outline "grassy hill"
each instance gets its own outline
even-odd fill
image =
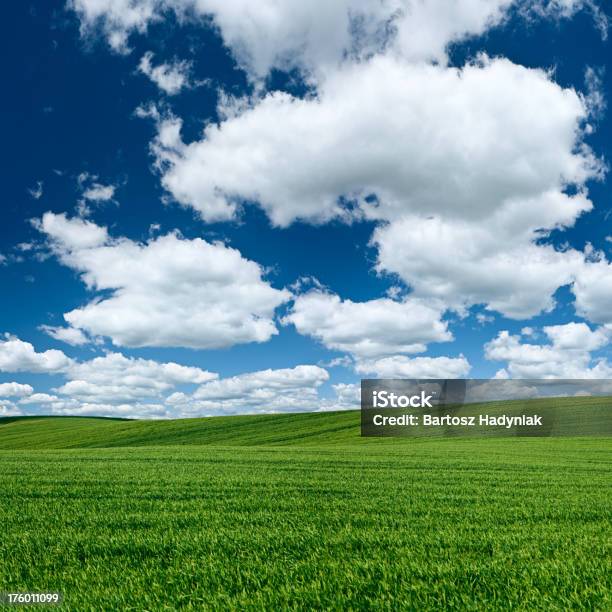
[[[370,444],[381,443],[380,439],[360,438],[360,411],[234,416],[155,421],[76,417],[16,417],[0,419],[0,450],[21,449],[103,448],[138,446],[201,445],[238,446],[283,445],[299,446]],[[530,400],[529,405],[533,410],[544,411],[560,407],[570,415],[564,434],[582,434],[583,420],[580,413],[598,411],[609,424],[608,411],[612,410],[612,399],[603,397],[579,397]],[[524,401],[489,402],[486,409],[489,414],[518,413],[525,405]],[[462,414],[481,410],[481,405],[464,406]],[[402,443],[397,439],[387,439],[385,443]]]
[[[611,438],[360,438],[359,412],[223,417],[167,421],[140,421],[64,417],[0,419],[0,515],[5,528],[0,543],[0,592],[62,592],[62,610],[447,610],[612,610],[612,554],[610,494],[612,485]],[[533,402],[540,410],[559,402],[579,418],[581,408],[609,410],[609,398],[575,398]],[[504,402],[489,406],[487,411],[511,411],[515,404]]]
[[[235,416],[156,421],[144,420],[122,420],[79,417],[26,417],[14,419],[0,420],[0,449],[44,449],[184,445],[203,445],[244,446],[278,444],[335,444],[348,443],[360,437],[359,413],[355,411],[344,412]]]

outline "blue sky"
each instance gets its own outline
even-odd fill
[[[3,414],[90,414],[159,417],[355,407],[360,377],[609,377],[612,283],[608,162],[612,128],[606,106],[610,93],[608,23],[603,4],[582,0],[461,2],[407,0],[297,4],[161,0],[77,0],[13,5],[3,23],[4,122],[2,222],[0,226],[1,333],[0,346],[0,409]]]

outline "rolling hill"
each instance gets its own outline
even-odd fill
[[[287,414],[231,416],[169,420],[131,420],[85,417],[13,417],[0,419],[0,450],[31,449],[96,448],[191,445],[245,446],[289,445],[294,446],[373,444],[382,442],[377,438],[360,438],[360,411],[342,411]],[[532,399],[528,405],[535,410],[545,411],[561,407],[571,416],[566,424],[565,435],[590,433],[594,431],[581,431],[583,424],[582,413],[586,410],[599,412],[603,423],[610,423],[607,411],[611,410],[612,399],[603,397]],[[525,407],[525,401],[489,402],[486,411],[491,414],[512,413]],[[483,406],[474,404],[463,408],[468,412],[481,410]],[[386,443],[402,443],[400,438],[387,439]],[[611,433],[603,428],[600,434]]]
[[[6,529],[0,541],[0,592],[61,592],[65,610],[274,610],[407,609],[524,610],[611,609],[610,532],[611,438],[361,438],[359,411],[343,412],[223,417],[160,421],[146,421],[75,417],[29,417],[0,419],[0,514]],[[533,401],[533,408],[565,407],[577,425],[585,409],[598,411],[608,420],[610,398],[570,398]],[[517,403],[503,402],[487,405],[488,413],[516,411]]]

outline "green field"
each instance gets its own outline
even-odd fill
[[[340,413],[236,417],[155,422],[76,418],[0,419],[0,517],[3,533],[0,543],[0,591],[62,591],[66,610],[252,609],[417,609],[421,610],[470,609],[612,610],[612,442],[611,438],[360,439],[358,412]]]

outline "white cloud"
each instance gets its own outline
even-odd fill
[[[337,0],[333,3],[316,0],[306,3],[295,0],[281,2],[262,0],[255,5],[247,0],[224,1],[220,0],[70,0],[69,5],[81,19],[81,30],[84,35],[101,26],[112,48],[121,52],[128,51],[128,38],[132,31],[144,32],[150,24],[163,18],[171,11],[182,17],[212,17],[224,40],[240,64],[254,76],[263,77],[273,68],[289,69],[295,67],[311,71],[339,62],[348,53],[361,54],[382,48],[391,38],[398,50],[410,58],[443,59],[448,42],[471,33],[479,33],[502,17],[501,8],[510,5],[510,0],[429,0],[423,3],[412,0],[391,0],[383,3],[364,0]]]
[[[498,373],[498,377],[527,378],[577,378],[610,378],[612,374],[612,366],[604,359],[592,360],[591,352],[606,346],[610,340],[610,334],[607,330],[600,328],[592,330],[585,323],[570,323],[563,325],[544,327],[543,331],[550,341],[550,344],[522,343],[520,336],[512,335],[507,331],[500,331],[498,336],[485,345],[485,357],[490,360],[507,362],[507,366]]]
[[[37,229],[47,235],[54,246],[62,252],[77,252],[103,246],[109,239],[106,228],[100,227],[89,221],[77,218],[68,219],[65,213],[55,214],[49,212],[44,214],[41,221],[34,222]]]
[[[109,202],[115,202],[114,198],[117,187],[111,184],[105,184],[98,182],[98,176],[83,172],[78,177],[78,184],[82,194],[77,207],[78,212],[81,217],[87,216],[92,213],[91,207],[100,205]]]
[[[130,358],[118,353],[110,353],[103,357],[98,357],[86,362],[73,364],[67,373],[68,382],[56,390],[57,393],[91,403],[95,402],[106,403],[133,401],[141,401],[148,398],[157,397],[174,389],[175,385],[192,384],[201,384],[216,379],[217,375],[199,368],[183,366],[175,363],[160,363],[150,360]]]
[[[0,417],[5,417],[22,416],[22,411],[12,402],[8,400],[0,400]]]
[[[330,379],[326,369],[312,365],[300,365],[293,368],[261,370],[219,380],[217,374],[195,367],[130,357],[117,353],[110,353],[83,362],[70,362],[61,373],[67,381],[51,393],[34,393],[32,386],[15,383],[0,383],[0,397],[18,397],[20,406],[27,410],[34,406],[38,412],[60,415],[89,415],[155,419],[203,416],[218,414],[301,412],[308,411],[357,409],[359,405],[359,385],[341,383],[333,386],[333,397],[320,396],[319,388]],[[15,403],[0,398],[0,416],[23,414]],[[22,371],[42,371],[34,366]]]
[[[329,374],[325,369],[312,365],[300,365],[295,367],[275,370],[271,369],[248,373],[207,383],[198,388],[194,394],[176,393],[167,398],[167,403],[172,406],[175,412],[184,416],[201,416],[219,414],[293,412],[318,410],[322,403],[317,388],[329,379]]]
[[[78,416],[98,416],[119,418],[142,419],[160,419],[173,418],[173,414],[164,404],[133,402],[118,404],[92,403],[73,400],[60,400],[48,404],[50,412],[55,415]]]
[[[19,400],[19,404],[23,405],[40,404],[49,404],[47,403],[58,401],[59,398],[57,396],[44,393],[33,393],[33,394],[23,398]]]
[[[80,346],[88,343],[90,341],[81,330],[73,328],[69,328],[45,325],[41,325],[39,329],[55,339],[73,346]]]
[[[550,326],[544,327],[544,333],[547,335],[555,349],[566,350],[594,351],[604,347],[610,342],[611,335],[608,331],[602,328],[591,330],[589,326],[584,323],[578,323],[572,322],[567,324]]]
[[[345,355],[341,357],[333,358],[328,361],[324,361],[317,363],[322,367],[330,368],[341,367],[348,368],[352,366],[353,360],[349,356]]]
[[[597,8],[592,0],[568,0],[538,1],[535,7],[533,0],[339,0],[334,1],[264,0],[254,3],[246,0],[100,0],[70,0],[69,5],[79,16],[83,36],[102,29],[111,47],[120,53],[129,51],[128,39],[132,32],[145,32],[149,25],[163,19],[172,12],[182,20],[195,19],[206,25],[210,17],[240,65],[254,78],[262,78],[273,68],[285,69],[298,68],[308,74],[319,74],[347,58],[364,57],[384,50],[410,61],[446,61],[446,51],[449,43],[480,34],[503,21],[511,7],[522,7],[530,17],[569,17],[584,6]],[[601,29],[602,11],[593,10]]]
[[[155,150],[164,169],[163,184],[181,204],[195,208],[206,220],[230,219],[236,215],[236,201],[245,199],[259,202],[275,225],[285,226],[298,219],[320,221],[347,214],[338,203],[340,196],[358,201],[369,217],[394,220],[406,214],[421,215],[443,214],[451,219],[476,221],[504,210],[516,225],[523,218],[521,233],[525,233],[525,209],[531,205],[534,220],[546,227],[572,223],[577,215],[590,206],[583,197],[563,198],[561,192],[571,183],[580,185],[599,172],[598,162],[579,141],[581,122],[587,117],[583,101],[574,91],[561,89],[542,71],[523,68],[503,59],[489,60],[457,70],[439,66],[407,65],[386,56],[334,72],[321,85],[316,98],[299,99],[275,91],[245,109],[241,100],[238,110],[225,107],[226,121],[206,126],[203,139],[186,145],[179,139],[180,120],[172,119],[162,122]],[[378,206],[364,202],[370,193],[378,195]]]
[[[341,383],[333,385],[336,396],[339,400],[355,408],[358,408],[360,404],[361,390],[359,384],[352,384]]]
[[[585,72],[585,78],[586,92],[584,96],[585,103],[589,111],[590,116],[599,119],[603,117],[607,107],[607,102],[604,89],[602,75],[603,77],[603,69],[596,69],[589,66]]]
[[[167,63],[162,63],[156,66],[152,65],[153,54],[151,51],[144,54],[139,63],[139,71],[143,73],[164,92],[169,95],[176,95],[184,88],[188,88],[192,86],[190,75],[192,64],[187,61],[175,61]]]
[[[397,378],[465,378],[472,367],[464,356],[455,358],[443,357],[421,357],[411,358],[401,355],[379,359],[359,361],[356,366],[357,372],[366,375],[392,379]]]
[[[23,397],[28,396],[32,394],[34,390],[30,385],[26,384],[22,384],[14,382],[8,383],[0,383],[0,397]]]
[[[348,383],[340,383],[332,385],[334,396],[330,397],[320,398],[316,411],[321,412],[355,410],[359,410],[361,402],[361,391],[360,384]]]
[[[99,183],[94,183],[83,192],[83,197],[87,200],[97,202],[101,202],[110,200],[113,198],[115,191],[115,186],[111,185],[103,185]]]
[[[218,375],[197,367],[181,365],[173,362],[164,363],[112,353],[83,362],[70,361],[59,351],[36,353],[32,346],[10,337],[6,342],[0,344],[0,371],[42,372],[62,374],[67,382],[53,390],[55,394],[35,393],[30,385],[12,382],[0,384],[0,397],[18,397],[20,405],[26,407],[35,406],[50,414],[82,414],[152,418],[166,418],[183,415],[172,408],[172,402],[165,404],[168,395],[172,393],[177,396],[177,388],[196,388],[217,379]],[[2,413],[21,414],[15,405],[3,400],[0,404],[6,408]],[[313,381],[306,376],[308,383]]]
[[[156,21],[161,17],[157,13],[165,8],[165,0],[68,0],[67,7],[76,11],[81,21],[81,33],[85,34],[88,30],[102,27],[107,37],[109,45],[117,52],[128,52],[127,40],[130,32],[134,30],[144,32],[151,22]]]
[[[255,76],[263,76],[273,68],[287,69],[297,67],[309,74],[316,74],[339,63],[346,57],[362,57],[387,49],[409,61],[446,61],[446,49],[449,43],[483,32],[503,19],[505,10],[512,4],[511,0],[394,0],[383,2],[374,2],[367,0],[338,0],[332,3],[319,0],[304,3],[297,0],[290,0],[280,3],[268,0],[256,6],[246,0],[240,0],[230,3],[219,0],[199,0],[200,10],[212,13],[226,43],[232,49],[240,64]]]
[[[583,267],[572,288],[575,295],[576,313],[595,323],[600,323],[612,326],[612,312],[610,305],[612,298],[612,263],[603,260],[588,263]]]
[[[605,12],[600,8],[597,0],[528,0],[522,3],[522,11],[527,17],[534,16],[548,18],[572,18],[578,11],[586,10],[590,12],[603,40],[607,39],[609,25],[608,18]]]
[[[264,390],[272,392],[316,387],[328,380],[329,376],[325,369],[313,365],[302,365],[292,368],[275,370],[269,369],[236,376],[206,383],[193,394],[195,399],[221,401],[249,397],[254,393]]]
[[[479,324],[484,326],[495,321],[495,317],[482,312],[476,314],[476,319]]]
[[[459,310],[480,303],[511,317],[526,318],[553,307],[553,293],[561,286],[571,283],[580,271],[585,255],[573,250],[560,251],[539,242],[553,229],[572,226],[580,215],[593,208],[584,188],[588,180],[602,176],[603,167],[582,140],[588,109],[584,98],[573,90],[560,88],[545,71],[524,68],[504,59],[483,59],[462,69],[401,63],[390,57],[378,57],[366,63],[350,65],[327,75],[315,98],[297,99],[277,91],[251,104],[243,100],[222,109],[227,120],[206,126],[203,139],[186,145],[180,138],[181,121],[173,117],[162,121],[154,147],[165,187],[181,205],[194,207],[206,221],[233,219],[243,201],[257,201],[275,225],[286,226],[298,219],[317,222],[359,214],[388,223],[379,226],[372,239],[379,252],[378,270],[397,274],[414,289],[414,297],[442,299],[446,306]],[[348,210],[340,205],[341,196],[357,205]],[[576,187],[576,195],[567,195],[568,184]]]
[[[110,353],[102,357],[98,357],[88,361],[74,365],[69,372],[70,377],[74,379],[82,379],[92,382],[106,384],[112,381],[128,384],[139,384],[141,380],[147,386],[163,389],[170,384],[201,384],[216,379],[217,375],[196,367],[184,366],[173,362],[163,363],[137,358],[130,358],[118,353]]]
[[[441,309],[423,301],[408,299],[402,302],[384,298],[363,302],[354,302],[350,300],[341,300],[339,296],[317,290],[312,290],[296,298],[290,312],[282,321],[286,324],[293,324],[300,334],[312,336],[324,344],[327,348],[349,353],[358,357],[373,357],[398,353],[416,353],[425,351],[428,343],[450,341],[452,337],[445,322],[441,321]]]
[[[503,211],[495,217],[473,222],[444,221],[439,218],[408,218],[377,229],[373,241],[379,248],[377,269],[381,272],[395,272],[414,288],[414,295],[423,298],[431,297],[441,299],[450,307],[460,311],[474,304],[482,304],[511,318],[526,319],[554,307],[553,295],[559,287],[570,284],[583,269],[584,256],[575,250],[559,251],[551,246],[532,243],[537,237],[536,224],[537,208],[530,208],[529,202],[521,202],[516,216],[533,213],[533,221],[525,220],[525,226],[532,224],[531,232],[528,227],[517,228],[521,233],[513,233],[510,227],[519,225],[520,220]],[[574,200],[560,196],[558,211],[579,210],[587,202],[581,198]]]
[[[273,413],[357,409],[359,405],[358,385],[341,383],[333,386],[333,397],[320,396],[319,387],[329,380],[328,372],[317,365],[300,365],[293,368],[260,370],[218,380],[217,374],[195,367],[130,357],[117,353],[109,353],[83,362],[70,361],[60,372],[67,381],[49,393],[34,393],[32,386],[15,383],[0,384],[0,397],[19,397],[19,404],[26,409],[32,407],[49,414],[115,416],[134,418],[173,418],[242,413]],[[0,399],[0,414],[7,416],[24,413],[12,401]],[[42,370],[39,365],[23,364],[20,371],[57,371],[48,369]],[[29,345],[35,355],[50,357],[44,353],[36,353]],[[2,345],[0,345],[0,366],[2,366]]]
[[[38,180],[33,188],[28,188],[28,192],[33,199],[38,200],[43,196],[44,190],[44,186],[43,181]]]
[[[127,4],[124,0],[73,0],[84,29],[101,24],[112,42],[124,45],[131,30],[145,31],[149,24],[172,11],[182,16],[213,17],[226,43],[251,75],[259,78],[273,68],[298,67],[316,78],[317,94],[299,100],[279,91],[252,100],[221,97],[221,123],[207,125],[203,139],[187,144],[180,139],[181,121],[176,118],[159,119],[159,133],[153,147],[165,187],[180,204],[195,208],[207,222],[234,219],[243,201],[257,201],[275,225],[286,226],[298,219],[315,222],[354,215],[339,204],[341,196],[357,204],[357,213],[389,223],[378,228],[372,240],[379,252],[378,271],[395,273],[411,286],[416,298],[437,298],[458,312],[478,303],[513,318],[527,318],[554,307],[553,293],[582,274],[584,255],[574,250],[560,251],[539,241],[553,229],[571,227],[579,216],[593,208],[584,188],[587,181],[602,175],[602,166],[581,139],[593,129],[586,121],[601,111],[602,99],[594,70],[587,71],[587,94],[559,87],[545,71],[524,68],[502,59],[486,59],[458,70],[444,65],[447,45],[503,22],[511,7],[529,18],[567,18],[584,9],[592,11],[601,27],[606,17],[591,0],[494,1],[476,0],[395,0],[385,3],[345,0],[332,4],[286,2],[252,5],[246,2],[143,0]],[[577,306],[587,313],[589,296],[599,289],[576,286]],[[578,188],[576,195],[567,196],[567,186]]]
[[[110,292],[63,316],[71,327],[83,330],[92,335],[110,337],[116,345],[132,347],[155,346],[178,346],[203,349],[227,347],[238,343],[263,342],[278,333],[273,319],[275,309],[290,297],[289,291],[275,289],[262,278],[263,270],[258,264],[242,257],[239,251],[219,243],[209,243],[201,239],[187,240],[174,233],[157,237],[145,243],[137,243],[124,238],[110,240],[106,230],[87,221],[46,213],[38,227],[48,236],[52,247],[62,263],[80,272],[89,289]]]
[[[48,350],[40,353],[36,352],[32,344],[22,341],[16,337],[5,334],[5,339],[0,341],[0,371],[11,372],[54,373],[66,371],[73,362],[62,352],[58,350]]]

